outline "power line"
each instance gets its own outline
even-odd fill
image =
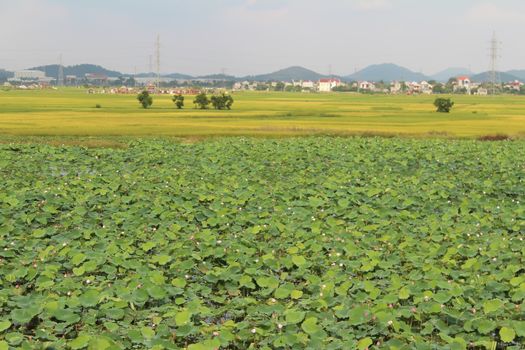
[[[156,81],[156,86],[158,90],[160,87],[160,62],[161,64],[160,55],[160,34],[157,35],[156,48],[156,68],[157,72]]]
[[[64,84],[64,71],[63,67],[62,54],[60,54],[59,57],[58,74],[57,81],[57,85],[59,86],[63,86]]]
[[[497,88],[500,84],[500,75],[498,71],[498,59],[500,58],[501,44],[497,39],[496,32],[494,32],[492,39],[490,42],[490,78],[492,94],[495,95],[497,90]]]

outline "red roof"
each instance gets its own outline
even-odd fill
[[[456,79],[460,81],[470,80],[470,78],[466,76],[461,76]]]
[[[335,82],[339,83],[341,81],[338,79],[329,79],[323,78],[325,79],[320,79],[321,84],[322,83],[326,83]]]

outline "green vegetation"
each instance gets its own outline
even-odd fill
[[[87,94],[85,89],[64,89],[56,91],[0,91],[0,135],[39,136],[91,136],[98,137],[121,136],[163,136],[200,137],[230,135],[240,135],[280,137],[310,135],[403,135],[413,137],[468,137],[473,138],[493,134],[503,134],[516,138],[525,136],[525,98],[520,96],[454,96],[454,109],[448,114],[436,115],[433,103],[436,96],[392,96],[343,93],[317,94],[313,93],[278,93],[270,92],[232,93],[236,106],[231,110],[197,109],[191,108],[175,111],[171,95],[154,95],[155,104],[146,110],[139,108],[134,95]],[[102,105],[101,109],[92,108],[98,103]],[[195,96],[185,96],[192,102]]]
[[[207,96],[206,93],[202,92],[196,96],[194,100],[194,104],[197,108],[202,109],[208,109],[208,107],[211,102]]]
[[[210,101],[214,108],[218,110],[225,110],[223,109],[231,110],[231,108],[234,102],[233,98],[230,94],[220,93],[222,94],[215,95],[211,97]]]
[[[137,97],[137,98],[139,102],[142,106],[145,109],[149,108],[153,103],[153,99],[150,95],[148,91],[142,91]]]
[[[451,99],[447,98],[437,98],[434,102],[434,106],[437,107],[437,112],[440,113],[450,113],[451,110],[454,105],[454,103]]]
[[[57,349],[292,349],[466,349],[472,345],[477,349],[518,348],[525,342],[525,278],[523,274],[525,221],[524,142],[495,142],[361,138],[304,138],[269,140],[236,138],[181,144],[164,141],[131,141],[126,150],[13,144],[0,146],[0,169],[3,189],[0,194],[0,348],[42,349],[51,346]]]
[[[172,99],[175,104],[177,108],[178,109],[182,109],[184,107],[184,103],[185,97],[180,94],[173,96],[173,98]]]

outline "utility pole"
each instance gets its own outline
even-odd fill
[[[64,86],[64,72],[62,58],[62,54],[60,54],[59,57],[58,73],[57,82],[57,86]]]
[[[500,77],[498,71],[498,59],[500,58],[501,42],[497,41],[496,32],[494,32],[492,39],[490,43],[490,79],[491,85],[492,95],[495,95],[497,91],[497,86],[499,86]]]
[[[160,43],[160,34],[157,35],[156,46],[156,74],[157,72],[156,81],[156,86],[158,90],[160,87]]]

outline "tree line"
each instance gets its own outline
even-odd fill
[[[217,110],[231,110],[234,101],[233,97],[229,94],[224,93],[212,95],[214,96],[209,97],[204,91],[196,96],[193,102],[195,108],[202,109],[209,109],[210,105]],[[153,98],[148,91],[143,91],[136,97],[142,107],[146,109],[152,106],[153,102]],[[175,105],[176,109],[183,109],[185,104],[185,97],[180,94],[172,96],[172,100]]]

